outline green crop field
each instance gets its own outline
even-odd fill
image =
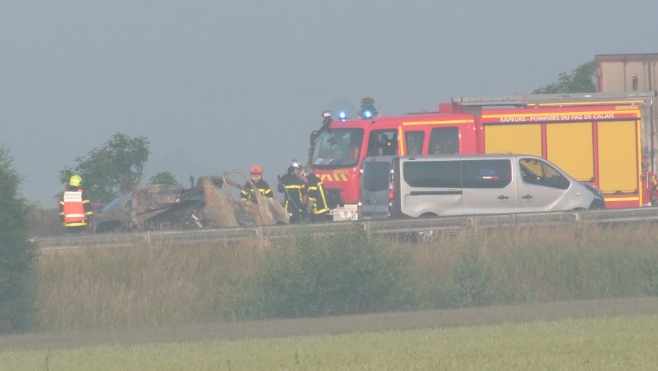
[[[0,351],[0,370],[110,370],[114,371],[125,370],[137,371],[148,370],[414,370],[451,370],[458,369],[481,370],[654,370],[658,362],[658,315],[615,317],[487,326],[331,335],[190,343],[149,344],[128,346],[114,345],[68,349]]]

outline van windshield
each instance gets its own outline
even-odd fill
[[[363,190],[373,192],[386,190],[389,186],[390,163],[384,162],[367,162],[364,164],[363,185]]]
[[[345,167],[353,167],[358,164],[363,138],[363,129],[328,129],[320,132],[313,148],[312,163],[315,168],[323,169]]]

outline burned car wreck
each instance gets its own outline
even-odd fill
[[[187,189],[178,186],[154,184],[138,186],[134,191],[124,194],[109,204],[95,216],[94,229],[98,233],[115,231],[181,229],[247,227],[266,225],[289,224],[289,214],[277,201],[264,196],[259,192],[255,192],[254,198],[256,202],[242,201],[233,196],[231,190],[241,191],[244,187],[227,177],[232,176],[241,176],[248,182],[252,182],[241,170],[223,172],[220,176],[201,176],[194,187]],[[253,189],[258,189],[252,184]]]

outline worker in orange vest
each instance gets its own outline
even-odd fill
[[[60,202],[60,218],[62,223],[66,228],[67,234],[75,234],[84,232],[86,228],[91,222],[93,211],[90,202],[86,197],[82,188],[81,189],[82,180],[80,176],[76,174],[71,177],[68,185],[63,194],[63,198]]]

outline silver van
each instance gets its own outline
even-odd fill
[[[528,155],[501,154],[493,155],[386,156],[368,157],[362,162],[360,197],[358,207],[362,220],[408,217],[422,217],[479,214],[534,212],[605,208],[603,193],[588,184],[577,181],[549,161],[539,157]]]

